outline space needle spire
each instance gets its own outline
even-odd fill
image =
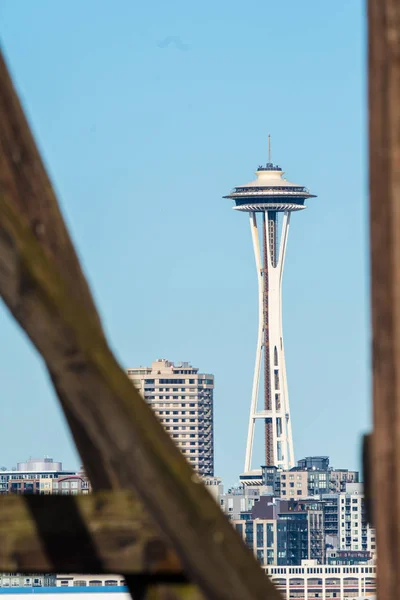
[[[282,279],[291,213],[305,209],[305,199],[316,197],[303,186],[291,183],[285,179],[283,169],[271,162],[271,138],[269,134],[268,139],[268,163],[264,166],[259,166],[255,173],[256,179],[247,184],[236,187],[226,198],[234,199],[235,203],[234,210],[249,213],[250,225],[257,272],[259,305],[258,310],[258,332],[245,462],[245,473],[251,472],[255,425],[258,419],[264,423],[265,447],[265,465],[274,466],[286,470],[294,466],[294,455],[282,328]]]

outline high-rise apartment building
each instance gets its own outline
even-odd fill
[[[213,403],[214,375],[204,374],[187,362],[175,364],[165,359],[160,359],[152,363],[152,367],[140,367],[127,370],[128,376],[138,390],[153,409],[163,426],[173,439],[189,462],[201,476],[214,476],[213,423]]]

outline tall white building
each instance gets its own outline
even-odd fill
[[[151,406],[166,430],[174,440],[184,455],[198,473],[203,476],[214,476],[213,421],[213,401],[214,375],[199,373],[197,368],[186,362],[176,364],[164,359],[160,359],[152,363],[152,367],[140,367],[127,370],[128,376],[141,394]]]
[[[264,166],[259,166],[255,173],[256,179],[244,185],[237,186],[226,198],[235,200],[235,211],[249,213],[250,225],[257,271],[259,304],[258,313],[258,334],[245,463],[245,474],[250,473],[252,468],[252,457],[256,419],[263,421],[265,434],[265,454],[264,465],[277,467],[286,470],[294,466],[294,456],[284,349],[282,323],[282,281],[290,219],[293,212],[305,210],[305,200],[315,197],[306,187],[289,182],[283,177],[284,173],[280,167],[272,163],[269,151],[269,162]]]

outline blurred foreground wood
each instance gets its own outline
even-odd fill
[[[373,506],[374,523],[376,527],[378,556],[377,575],[377,600],[394,600],[399,597],[400,585],[400,245],[400,3],[396,0],[369,0],[368,24],[369,30],[369,134],[371,273],[372,298],[374,429],[372,440],[371,464],[372,472],[371,491]]]
[[[60,212],[55,195],[38,152],[2,57],[0,63],[0,292],[5,303],[43,357],[94,490],[130,490],[137,493],[151,519],[174,548],[188,578],[197,583],[207,598],[233,600],[279,599],[280,595],[258,565],[252,553],[244,544],[148,406],[135,389],[109,349],[87,284]],[[171,551],[166,558],[166,568],[174,568],[178,561]],[[171,597],[189,597],[182,590]]]
[[[105,572],[131,574],[144,573],[162,578],[165,574],[179,576],[183,569],[166,541],[162,540],[141,503],[129,492],[98,492],[90,495],[69,496],[9,495],[0,497],[0,572],[61,573],[92,573],[94,568],[92,554],[96,554]]]

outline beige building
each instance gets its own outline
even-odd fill
[[[284,499],[300,499],[309,497],[308,486],[308,471],[292,470],[288,471],[282,471],[280,476],[281,486],[281,497]]]
[[[275,584],[285,600],[293,599],[302,600],[330,600],[335,598],[339,600],[366,600],[376,598],[376,568],[375,564],[344,566],[320,565],[314,560],[302,561],[300,566],[266,566],[265,571]]]
[[[190,463],[201,476],[214,476],[213,427],[213,399],[214,379],[213,375],[199,373],[198,369],[186,362],[176,364],[164,359],[160,359],[152,363],[152,367],[140,367],[127,370],[128,376],[141,394],[153,409],[162,424]]]

